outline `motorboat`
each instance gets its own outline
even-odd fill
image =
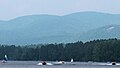
[[[120,63],[112,62],[108,64],[106,65],[120,65]]]
[[[72,58],[70,62],[61,61],[53,62],[53,65],[58,65],[69,64],[73,64],[73,60]]]
[[[44,61],[41,62],[36,65],[54,65],[52,63],[48,63]]]
[[[53,62],[54,65],[61,65],[66,63],[63,61],[59,61],[57,62]]]
[[[120,65],[120,63],[112,62],[108,62],[110,63],[100,63],[100,65]]]

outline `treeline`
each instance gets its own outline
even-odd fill
[[[36,60],[36,61],[38,60],[53,61],[59,60],[70,61],[71,57],[72,58],[76,61],[99,61],[104,62],[111,61],[115,61],[119,62],[120,60],[120,40],[116,39],[109,39],[105,40],[101,39],[102,40],[96,40],[83,43],[84,42],[79,41],[74,43],[70,43],[64,44],[63,43],[59,44],[48,44],[42,45],[44,44],[31,45],[23,46],[7,45],[0,45],[0,57],[1,61],[3,59],[5,54],[8,55],[8,59],[11,60]]]

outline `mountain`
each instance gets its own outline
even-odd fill
[[[79,40],[83,40],[82,39],[78,37],[83,36],[83,34],[89,31],[89,30],[96,29],[99,27],[101,27],[107,25],[115,24],[116,25],[120,25],[120,15],[118,14],[98,13],[100,12],[77,12],[79,13],[74,13],[62,16],[50,15],[31,15],[19,17],[11,20],[5,21],[0,21],[0,43],[3,44],[27,44],[44,43],[54,43],[67,42],[71,42]],[[90,38],[86,39],[89,40]],[[83,39],[85,39],[84,37]]]
[[[120,25],[109,25],[95,29],[87,31],[89,32],[83,33],[84,34],[79,37],[80,38],[82,38],[80,39],[84,41],[89,40],[102,39],[116,38],[120,38]]]

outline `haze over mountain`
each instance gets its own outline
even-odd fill
[[[79,13],[75,13],[67,15],[62,16],[48,15],[31,15],[19,17],[8,21],[0,21],[0,43],[3,44],[26,44],[43,43],[54,43],[67,42],[71,42],[79,40],[84,40],[84,41],[92,39],[101,38],[107,38],[118,37],[119,39],[119,35],[115,36],[113,35],[119,33],[120,31],[119,27],[116,26],[120,25],[120,15],[118,14],[111,14],[95,12],[77,12]],[[104,25],[111,25],[112,24],[116,25],[113,27],[117,27],[115,31],[111,31],[111,35],[106,34],[103,32],[106,32],[102,30],[105,30],[103,29],[109,27]],[[98,36],[95,36],[96,34],[95,35],[96,31],[98,33]],[[92,35],[94,35],[94,36],[93,38]],[[106,35],[104,36],[103,36],[104,34]],[[103,28],[98,28],[101,27]],[[102,34],[100,33],[103,33],[103,35]],[[104,27],[102,26],[106,26]]]
[[[96,29],[90,30],[85,33],[82,33],[84,34],[79,37],[80,38],[82,39],[80,40],[85,40],[83,41],[88,40],[102,39],[116,38],[120,38],[120,25],[106,25],[108,26],[104,26]]]

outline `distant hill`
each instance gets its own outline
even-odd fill
[[[79,39],[80,39],[84,41],[89,40],[102,39],[116,38],[120,38],[120,25],[109,25],[95,29],[87,31],[89,32],[83,33],[84,34],[80,36]]]
[[[120,15],[118,14],[111,14],[95,12],[77,12],[79,13],[75,13],[67,15],[62,16],[48,15],[31,15],[19,17],[8,21],[0,21],[0,43],[3,44],[26,44],[43,43],[53,43],[66,42],[70,42],[80,40],[87,40],[91,39],[91,37],[87,38],[79,38],[80,36],[87,37],[86,31],[87,33],[90,30],[96,29],[100,27],[102,27],[106,25],[110,25],[112,24],[116,25],[120,25]],[[85,35],[82,34],[85,33]],[[93,37],[92,37],[93,39],[95,38]]]

